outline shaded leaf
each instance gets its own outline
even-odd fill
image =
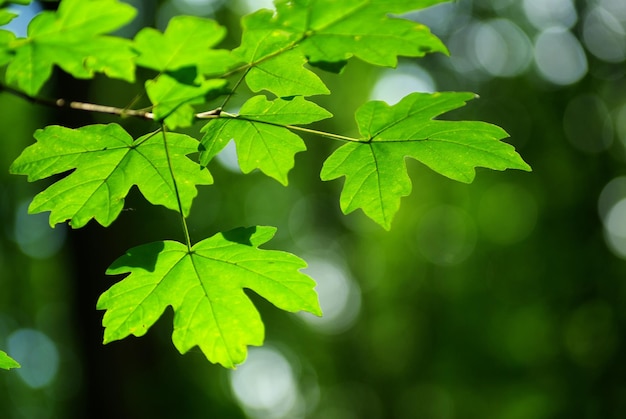
[[[0,67],[10,62],[13,58],[14,54],[9,46],[15,39],[15,35],[10,31],[0,30]]]
[[[153,133],[145,135],[135,140],[117,124],[95,125],[74,129],[57,126],[49,126],[35,133],[36,143],[25,149],[12,165],[10,169],[13,174],[27,174],[30,182],[75,169],[74,171],[35,196],[29,208],[30,213],[50,211],[50,225],[70,220],[71,227],[78,228],[83,226],[94,217],[102,226],[108,226],[116,219],[123,207],[125,197],[132,186],[136,185],[148,201],[155,205],[161,205],[173,210],[178,210],[176,193],[179,193],[184,215],[188,214],[193,199],[197,194],[196,185],[212,184],[212,178],[209,172],[185,156],[197,151],[197,141],[185,135],[167,132],[169,159],[164,146],[163,133]],[[170,161],[176,177],[176,190],[170,170]]]
[[[163,74],[153,80],[148,80],[145,85],[148,96],[154,106],[153,111],[155,120],[165,122],[169,128],[174,129],[178,127],[187,127],[192,125],[195,117],[195,111],[192,105],[206,103],[205,97],[212,92],[222,91],[226,84],[226,80],[218,79],[212,79],[206,80],[197,85],[184,84],[167,74]]]
[[[169,305],[175,310],[172,340],[181,354],[198,345],[209,361],[231,368],[245,360],[248,345],[260,346],[264,339],[264,327],[258,312],[243,290],[249,288],[281,309],[292,312],[302,310],[321,315],[313,280],[299,271],[307,264],[293,254],[257,248],[272,238],[275,233],[274,227],[252,227],[218,234],[194,245],[190,250],[183,244],[171,241],[153,243],[133,248],[112,264],[107,273],[111,275],[130,273],[126,278],[114,285],[99,298],[97,308],[106,311],[103,320],[105,343],[125,338],[130,335],[143,336]]]
[[[404,162],[404,157],[411,157],[423,163],[435,171],[454,180],[469,183],[475,178],[475,167],[484,167],[496,170],[511,168],[530,171],[530,167],[524,162],[511,145],[497,141],[508,136],[501,128],[484,122],[462,121],[441,121],[432,119],[443,113],[460,107],[476,96],[471,93],[451,93],[413,93],[392,107],[381,101],[368,102],[357,111],[356,118],[362,138],[360,142],[348,143],[336,150],[325,162],[321,174],[322,180],[330,180],[345,176],[346,180],[340,199],[341,208],[346,214],[360,207],[367,215],[386,229],[390,228],[391,222],[400,205],[400,199],[411,192],[411,184]]]
[[[202,129],[204,135],[201,141],[203,148],[200,155],[200,164],[205,165],[226,146],[232,138],[236,144],[239,164],[242,171],[248,173],[257,168],[267,175],[286,185],[288,181],[288,172],[293,168],[295,154],[306,149],[304,143],[300,137],[290,131],[285,125],[307,124],[333,116],[329,112],[315,104],[299,96],[291,100],[279,99],[268,101],[265,96],[254,96],[243,105],[237,117],[224,117],[212,120]]]
[[[15,53],[15,57],[8,66],[6,74],[7,82],[16,85],[30,95],[35,95],[51,75],[55,64],[77,78],[92,78],[95,72],[101,72],[110,77],[130,81],[134,81],[134,53],[131,49],[130,41],[120,38],[103,35],[119,28],[129,22],[136,15],[136,10],[130,5],[114,0],[64,0],[60,4],[57,12],[42,12],[33,19],[29,25],[27,38],[15,40],[11,45]]]
[[[8,370],[14,368],[20,368],[20,364],[10,357],[4,352],[0,350],[0,369],[4,369]]]

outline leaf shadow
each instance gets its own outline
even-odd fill
[[[250,227],[241,227],[221,233],[226,240],[240,244],[249,246],[253,246],[251,239],[258,229],[254,226]]]
[[[158,241],[131,248],[122,256],[113,262],[109,268],[109,270],[113,270],[126,267],[133,268],[141,268],[150,272],[154,272],[156,268],[156,264],[160,254],[164,250],[165,246],[164,242]]]

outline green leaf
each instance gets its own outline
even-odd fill
[[[243,32],[241,46],[234,50],[233,54],[251,67],[246,75],[246,82],[252,91],[257,92],[265,89],[279,97],[298,96],[309,96],[321,94],[330,94],[329,90],[317,75],[303,66],[307,61],[301,50],[295,46],[300,36],[277,27],[271,11],[262,9],[242,19]]]
[[[311,62],[342,62],[354,56],[374,65],[393,67],[397,65],[397,56],[419,57],[432,52],[448,53],[446,47],[426,26],[404,19],[387,17],[389,13],[403,13],[440,3],[445,0],[344,0],[340,2],[333,0],[278,0],[276,4],[277,12],[274,18],[276,25],[303,38],[300,47]]]
[[[454,180],[469,183],[473,181],[476,167],[484,167],[496,170],[504,170],[508,168],[530,171],[530,167],[524,162],[511,145],[497,141],[508,136],[501,128],[484,122],[462,121],[441,121],[432,119],[443,113],[460,107],[476,96],[472,93],[413,93],[392,107],[381,101],[368,102],[357,111],[356,118],[362,137],[361,141],[346,144],[335,151],[325,162],[321,174],[322,180],[330,180],[345,176],[346,180],[340,199],[341,209],[347,214],[360,207],[371,218],[388,230],[400,204],[400,198],[411,193],[411,184],[403,158],[411,157],[423,163],[435,171]]]
[[[18,15],[14,13],[4,9],[0,9],[0,26],[6,25],[7,24],[11,22],[14,18],[18,16]]]
[[[181,69],[187,67],[197,68],[197,74],[222,74],[238,62],[228,51],[210,49],[223,39],[226,33],[226,29],[213,20],[191,16],[175,16],[170,20],[164,34],[153,28],[144,28],[135,37],[135,48],[139,55],[137,59],[137,65],[161,72],[167,72]]]
[[[303,67],[307,60],[302,54],[299,49],[292,49],[255,66],[250,69],[246,77],[246,82],[253,92],[258,92],[265,89],[279,97],[302,96],[309,96],[323,94],[329,94],[330,92],[326,86],[316,74]]]
[[[246,174],[257,168],[286,186],[288,182],[288,172],[293,168],[295,154],[306,149],[303,140],[288,129],[285,125],[307,124],[333,116],[329,112],[315,104],[299,96],[291,100],[277,99],[269,102],[265,96],[255,96],[245,103],[236,117],[222,117],[210,121],[202,130],[205,134],[201,141],[200,164],[205,165],[226,146],[232,138],[236,144],[240,168]]]
[[[105,344],[132,335],[143,336],[169,305],[174,309],[173,344],[183,353],[198,345],[209,361],[231,368],[245,360],[248,345],[260,346],[264,339],[264,327],[258,312],[244,292],[244,288],[252,290],[279,308],[291,312],[302,310],[321,315],[313,280],[299,271],[307,264],[293,254],[257,248],[272,238],[276,229],[272,227],[251,227],[218,234],[198,243],[190,249],[178,242],[166,241],[135,247],[113,263],[107,271],[110,275],[130,273],[126,278],[114,285],[99,297],[97,308],[106,311],[103,320]]]
[[[14,368],[20,368],[20,364],[7,355],[6,353],[0,350],[0,368],[8,370]]]
[[[75,169],[72,173],[53,184],[34,198],[29,208],[30,213],[50,211],[50,226],[69,220],[73,228],[83,227],[92,217],[103,226],[108,226],[117,218],[123,207],[125,197],[132,186],[136,185],[150,203],[178,211],[177,192],[180,197],[184,215],[188,214],[193,199],[197,194],[196,185],[205,185],[213,183],[209,172],[185,156],[197,151],[197,141],[185,135],[167,132],[167,149],[164,145],[164,134],[159,132],[148,134],[135,140],[117,124],[85,126],[76,130],[58,126],[49,126],[35,133],[36,143],[28,147],[9,168],[13,174],[27,174],[30,182]],[[170,169],[175,172],[176,182],[175,186]]]
[[[195,111],[192,105],[205,103],[205,98],[209,93],[220,91],[226,86],[226,80],[218,79],[213,79],[205,80],[199,86],[180,83],[179,81],[167,74],[163,74],[153,80],[148,80],[145,85],[148,96],[154,106],[153,111],[155,120],[160,121],[165,121],[166,125],[171,129],[191,126],[195,118]]]
[[[28,38],[15,40],[12,44],[16,56],[7,68],[6,77],[8,83],[14,84],[30,95],[35,95],[51,75],[53,66],[58,65],[65,71],[77,78],[92,78],[97,71],[103,73],[110,77],[134,82],[134,55],[130,41],[120,38],[103,35],[119,28],[132,20],[137,12],[133,7],[115,0],[63,0],[60,4],[57,12],[43,12],[36,16],[28,26]]]
[[[13,54],[9,46],[15,39],[15,35],[10,31],[0,30],[0,67],[10,62],[13,58]]]

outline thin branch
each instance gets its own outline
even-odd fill
[[[52,100],[38,97],[32,97],[21,91],[5,85],[0,84],[0,92],[4,91],[33,103],[54,107],[75,109],[85,111],[117,115],[121,117],[136,117],[147,120],[155,120],[154,114],[143,109],[125,109],[116,107],[76,101],[67,101],[63,99]],[[298,126],[277,124],[265,121],[254,120],[250,120],[235,114],[228,113],[222,110],[222,106],[208,111],[195,113],[195,118],[199,120],[223,118],[230,118],[243,120],[282,127],[292,130],[310,133],[324,137],[343,141],[357,142],[362,141],[356,138],[331,133]],[[238,84],[244,79],[241,78]]]
[[[170,173],[172,180],[175,193],[183,231],[185,238],[186,245],[189,253],[193,252],[192,251],[192,246],[189,231],[184,213],[181,199],[179,190],[175,176],[172,163],[168,145],[167,140],[166,130],[164,124],[161,124],[161,130],[163,138],[163,143],[166,156]]]

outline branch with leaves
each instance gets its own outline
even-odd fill
[[[179,213],[184,242],[166,240],[135,247],[113,263],[106,274],[128,274],[101,296],[96,306],[104,312],[105,344],[131,335],[143,336],[169,305],[175,310],[172,341],[182,354],[197,345],[210,361],[231,368],[245,360],[247,345],[262,345],[265,331],[258,312],[242,290],[249,287],[279,308],[291,312],[303,310],[321,316],[313,280],[299,271],[307,264],[293,254],[259,248],[274,236],[275,227],[255,226],[220,232],[195,244],[190,241],[186,220],[199,187],[214,183],[207,166],[231,139],[235,141],[240,169],[247,174],[257,169],[286,186],[295,155],[307,149],[299,133],[306,132],[343,143],[325,160],[320,178],[325,181],[346,177],[339,202],[344,214],[359,209],[388,230],[403,198],[412,190],[404,161],[409,156],[450,179],[468,183],[474,179],[476,168],[531,170],[510,144],[499,141],[507,137],[505,130],[484,122],[439,120],[440,115],[463,106],[476,95],[456,92],[410,94],[394,106],[376,100],[363,104],[354,115],[360,136],[354,138],[305,127],[333,115],[311,100],[311,96],[332,94],[313,69],[339,72],[353,56],[375,66],[395,67],[399,57],[417,57],[436,52],[447,54],[446,46],[423,25],[394,16],[443,2],[439,0],[275,0],[276,11],[259,10],[243,18],[241,44],[233,50],[216,49],[227,31],[213,20],[189,16],[173,17],[164,32],[145,27],[131,40],[108,35],[133,20],[135,8],[116,0],[61,0],[57,12],[43,12],[30,22],[27,38],[17,38],[10,32],[0,29],[0,65],[6,66],[5,91],[45,104],[147,119],[159,124],[135,140],[119,124],[90,125],[75,129],[52,125],[34,132],[36,143],[26,148],[10,167],[11,173],[27,175],[29,182],[71,172],[35,196],[29,208],[30,213],[50,212],[50,225],[66,222],[73,228],[81,228],[93,219],[106,228],[118,218],[130,189],[136,185],[147,201]],[[143,85],[151,106],[147,109],[122,108],[62,100],[44,101],[37,96],[56,66],[80,80],[100,74],[134,83],[137,65],[154,73]],[[237,112],[225,111],[231,99],[245,82],[253,94]],[[200,120],[204,122],[199,139],[175,131]],[[188,156],[200,152],[197,162]]]

